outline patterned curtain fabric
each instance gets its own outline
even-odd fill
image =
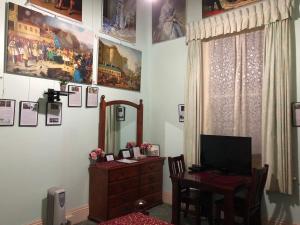
[[[249,136],[252,137],[252,153],[261,154],[261,101],[263,62],[263,44],[264,32],[260,30],[258,31],[217,39],[209,41],[209,56],[208,60],[209,66],[209,70],[204,75],[209,82],[209,91],[206,97],[208,103],[205,112],[209,115],[207,126],[207,133],[219,135]]]

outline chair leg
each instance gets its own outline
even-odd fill
[[[220,225],[221,223],[221,207],[220,209],[217,205],[216,207],[215,214],[215,225]]]
[[[197,225],[201,225],[201,209],[200,205],[195,205],[196,215],[196,223]]]
[[[189,202],[186,202],[185,205],[184,216],[186,219],[189,209]]]

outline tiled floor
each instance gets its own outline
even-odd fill
[[[162,220],[170,222],[171,218],[171,206],[166,204],[162,204],[149,210],[151,216],[157,217],[158,218]],[[182,225],[196,225],[195,221],[196,220],[192,217],[183,218],[183,216],[180,218],[182,219],[181,224]],[[76,225],[96,225],[98,224],[91,221],[86,221]],[[206,221],[204,221],[200,224],[204,225],[207,225]]]

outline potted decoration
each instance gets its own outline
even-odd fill
[[[91,151],[89,154],[90,163],[93,165],[94,163],[95,165],[97,161],[102,161],[103,158],[105,153],[103,151],[101,148],[97,148],[97,149]]]
[[[63,79],[60,79],[60,91],[66,91],[66,88],[69,81],[65,79],[61,78]]]
[[[150,150],[152,145],[150,143],[144,142],[145,143],[141,144],[141,148],[140,146],[141,152],[142,154],[147,155],[148,151]]]
[[[133,149],[131,148],[136,147],[136,143],[133,141],[129,141],[128,143],[127,141],[126,148],[129,149]]]

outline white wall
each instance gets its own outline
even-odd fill
[[[186,74],[187,49],[184,38],[179,39],[152,45],[150,52],[151,58],[150,63],[151,79],[151,90],[150,94],[151,106],[151,124],[153,124],[151,136],[151,141],[160,144],[162,149],[163,156],[174,156],[183,153],[183,124],[178,122],[177,104],[184,103],[184,85]],[[299,188],[299,171],[298,167],[299,161],[297,142],[294,147],[294,152],[295,176],[298,180],[295,184],[295,194],[291,196],[276,194],[265,195],[264,213],[263,217],[272,219],[279,218],[288,222],[296,224],[300,224]],[[296,95],[294,100],[300,101],[300,69],[299,65],[300,51],[300,19],[295,20],[295,36],[296,48],[295,63],[297,64],[296,73],[296,82],[293,83],[297,91]],[[202,14],[201,1],[195,0],[187,0],[187,22],[196,21],[200,19]],[[171,183],[169,177],[169,173],[166,160],[164,168],[164,192],[171,193]],[[299,1],[296,0],[296,11],[299,11]],[[295,134],[295,140],[299,143],[300,137]],[[293,131],[297,132],[296,127]]]
[[[40,105],[39,124],[37,128],[18,127],[18,116],[19,106],[16,107],[16,118],[14,127],[0,127],[0,225],[16,225],[27,224],[36,219],[41,218],[44,214],[47,189],[52,186],[60,186],[66,189],[67,197],[67,209],[76,208],[88,203],[88,168],[89,164],[88,153],[97,146],[98,122],[98,109],[92,108],[85,108],[85,99],[82,108],[67,108],[67,97],[62,97],[63,107],[62,127],[45,127],[45,105]],[[4,69],[5,15],[5,0],[0,0],[0,78],[0,98],[7,98],[11,99],[36,101],[43,96],[43,92],[50,88],[60,88],[57,81],[7,74],[3,73]],[[107,88],[100,86],[100,95],[106,95],[106,100],[123,99],[137,102],[141,97],[144,101],[145,113],[145,128],[149,123],[149,103],[148,96],[149,68],[147,52],[148,44],[146,44],[148,39],[147,21],[139,20],[137,24],[137,44],[131,46],[143,52],[141,93],[117,89]],[[83,25],[97,33],[100,29],[101,19],[101,5],[99,0],[83,1]],[[147,14],[148,2],[138,1],[138,12],[137,17],[141,18]],[[23,5],[25,0],[13,0],[18,4]],[[98,68],[96,64],[97,54],[94,55],[94,69]],[[95,38],[94,53],[97,53],[97,42]],[[147,128],[143,137],[147,138]],[[83,92],[83,100],[85,97],[85,91]],[[82,85],[85,90],[86,86]]]

